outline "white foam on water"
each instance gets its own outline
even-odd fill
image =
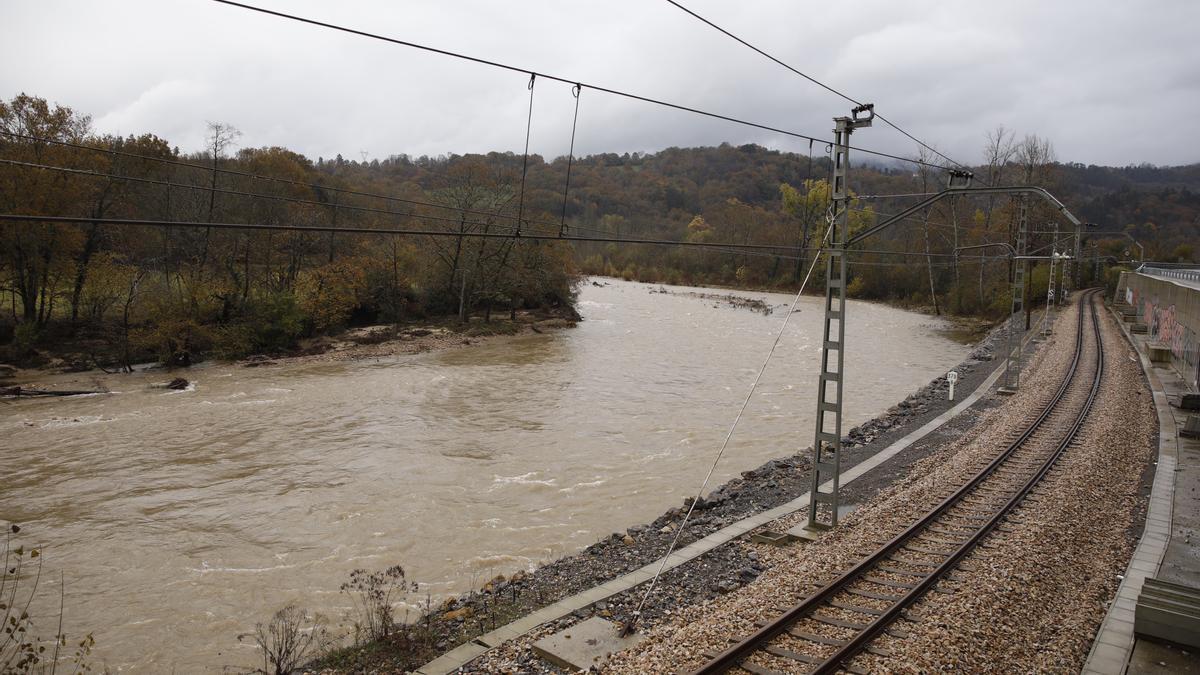
[[[73,418],[53,418],[42,424],[40,428],[47,429],[52,429],[67,428],[115,421],[115,418],[106,418],[102,416],[80,416]]]
[[[191,571],[203,575],[213,573],[256,574],[262,574],[280,570],[297,568],[298,564],[290,564],[253,568],[223,567],[214,567],[209,565],[206,561],[202,561],[200,568],[187,568]]]
[[[552,486],[556,483],[557,479],[553,478],[547,479],[537,479],[532,477],[539,475],[541,472],[536,471],[514,476],[507,476],[493,475],[493,483],[497,485],[511,484]]]
[[[573,493],[580,488],[599,486],[605,484],[608,480],[601,479],[593,481],[577,483],[572,486],[559,489],[559,493]]]

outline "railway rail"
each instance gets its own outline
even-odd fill
[[[943,580],[954,579],[954,569],[1031,493],[1075,439],[1093,406],[1104,375],[1104,353],[1099,320],[1094,304],[1097,291],[1085,291],[1079,299],[1074,351],[1062,383],[1029,419],[1008,445],[965,484],[956,489],[912,525],[772,621],[761,624],[756,632],[723,651],[694,673],[698,675],[740,670],[758,675],[777,675],[784,672],[828,673],[837,671],[862,672],[851,660],[864,651],[887,657],[888,651],[872,646],[872,641],[884,632],[903,638],[902,620],[920,620],[909,608]]]

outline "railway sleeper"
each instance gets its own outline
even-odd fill
[[[953,538],[953,539],[935,536],[931,536],[927,533],[922,533],[921,537],[927,542],[957,547],[961,546],[968,540],[965,538]]]
[[[976,522],[986,522],[991,520],[991,516],[982,516],[948,512],[941,517],[947,518],[971,521]],[[995,514],[994,509],[989,513]]]
[[[909,570],[905,570],[889,566],[882,566],[877,567],[878,571],[895,575],[913,577],[920,579],[926,578],[929,574],[925,572],[916,572]]]
[[[834,638],[823,636],[793,628],[786,630],[787,634],[795,638],[822,645],[840,647],[848,643],[848,640]],[[760,626],[767,624],[764,622],[759,622]]]
[[[747,662],[742,662],[738,667],[754,675],[785,675],[777,671],[773,670]],[[715,660],[715,655],[711,658]]]
[[[903,558],[892,555],[889,559],[889,561],[904,565],[909,565],[918,567],[937,568],[942,563]],[[928,576],[927,572],[921,576]]]
[[[843,589],[848,593],[876,600],[888,602],[896,602],[904,597],[887,594],[871,592],[851,587]]]
[[[906,544],[902,546],[903,549],[917,553],[946,557],[952,555],[955,551],[950,551],[931,549],[919,547],[911,544]]]
[[[879,578],[867,575],[864,575],[861,579],[867,582],[887,587],[897,588],[907,590],[911,590],[917,586],[914,584],[907,584]]]
[[[830,616],[814,612],[807,617],[818,622],[833,626],[861,631],[867,628],[869,624],[865,624],[838,619]]]
[[[766,645],[763,650],[769,654],[778,657],[798,662],[810,664],[819,664],[825,660],[818,657],[814,657],[787,649],[776,647],[772,645]]]
[[[947,530],[959,530],[962,536],[969,536],[975,532],[978,528],[971,526],[962,524],[946,522],[937,522],[926,527],[925,531],[939,532],[943,534],[947,534]]]
[[[872,616],[882,616],[886,611],[873,608],[836,601],[830,601],[826,604],[833,607],[861,614]]]

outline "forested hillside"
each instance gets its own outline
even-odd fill
[[[829,161],[820,146],[812,156],[784,153],[752,145],[668,149],[652,154],[604,154],[578,158],[567,159],[503,154],[411,158],[400,153],[381,160],[311,159],[283,148],[239,148],[239,133],[229,124],[209,123],[207,150],[189,154],[152,135],[118,137],[95,134],[86,115],[25,95],[0,106],[0,213],[81,217],[82,223],[0,223],[0,295],[9,307],[0,317],[0,338],[18,355],[40,341],[90,334],[106,344],[105,359],[126,364],[133,354],[152,353],[164,361],[181,362],[200,354],[236,355],[289,347],[302,337],[354,324],[457,314],[460,304],[486,321],[495,310],[571,304],[576,272],[617,275],[646,281],[795,288],[825,233]],[[1089,275],[1097,254],[1107,261],[1137,257],[1126,234],[1144,245],[1146,260],[1196,261],[1200,211],[1200,167],[1098,167],[1056,162],[1050,142],[997,130],[981,138],[979,177],[995,184],[1035,184],[1048,188],[1079,216],[1097,225],[1084,250]],[[1006,309],[1009,268],[1000,248],[955,252],[956,247],[1012,241],[1017,202],[1007,197],[947,199],[871,239],[852,255],[852,295],[931,306],[940,311],[997,315]],[[928,167],[854,165],[851,228],[863,228],[914,203],[913,195],[939,190],[945,177]],[[452,236],[415,236],[98,224],[90,219],[116,219],[440,231]],[[777,250],[740,251],[641,244],[535,241],[530,234],[560,235],[570,238],[604,237],[779,246]],[[1031,202],[1032,251],[1044,255],[1054,249],[1051,209]],[[1063,237],[1056,250],[1070,250],[1074,243]],[[1044,294],[1046,272],[1033,274]]]
[[[372,229],[416,226],[458,233],[510,233],[521,205],[517,191],[520,166],[458,161],[436,175],[412,164],[402,173],[339,162],[316,162],[283,148],[236,148],[239,132],[227,124],[209,124],[209,150],[188,156],[151,134],[121,138],[93,134],[88,116],[22,95],[0,106],[0,213],[81,217],[83,223],[0,223],[0,288],[7,310],[0,317],[0,344],[8,343],[8,358],[20,362],[35,356],[34,348],[82,342],[96,364],[123,367],[146,357],[181,366],[205,356],[236,357],[291,348],[301,339],[354,324],[387,323],[471,313],[486,323],[495,311],[508,315],[518,309],[560,307],[571,313],[577,269],[569,245],[499,236],[490,238],[428,237],[207,227],[168,228],[91,222],[105,218]],[[544,215],[525,204],[526,216]]]

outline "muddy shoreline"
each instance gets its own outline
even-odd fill
[[[652,520],[614,533],[578,552],[528,571],[493,579],[477,591],[449,599],[422,619],[404,641],[344,649],[312,667],[314,671],[341,672],[412,670],[456,646],[558,600],[593,587],[661,558],[667,551],[690,500]],[[748,516],[790,501],[809,490],[809,449],[772,460],[721,485],[701,500],[678,541],[679,548]],[[663,575],[656,591],[641,611],[641,628],[648,628],[679,609],[735,590],[757,578],[769,566],[749,547],[733,541]],[[876,417],[845,432],[845,469],[863,461],[956,404],[947,399],[948,382],[942,375]],[[843,498],[850,504],[862,503],[892,482],[892,478],[929,453],[932,438],[905,450],[875,471],[844,487]],[[999,326],[989,331],[957,368],[956,395],[959,400],[979,386],[995,367],[995,354],[1002,351],[1004,331]],[[628,622],[645,589],[639,587],[538,629],[543,633],[594,615]],[[561,672],[525,650],[513,660],[491,664],[492,654],[483,655],[467,669],[498,667],[515,668],[523,672]],[[966,412],[937,433],[958,435],[973,423],[975,416]]]
[[[546,310],[521,310],[511,320],[508,316],[494,317],[489,323],[476,316],[469,324],[461,324],[455,319],[378,325],[350,328],[337,333],[302,340],[295,349],[282,352],[257,354],[234,360],[210,360],[198,362],[193,366],[217,363],[253,368],[312,362],[355,361],[425,353],[488,343],[523,335],[542,334],[575,326],[581,319],[572,307]],[[25,386],[32,382],[37,389],[50,391],[81,386],[96,376],[120,374],[95,368],[82,368],[78,355],[66,351],[56,354],[47,354],[43,365],[25,369],[0,362],[0,386]],[[166,380],[187,376],[190,367],[169,367],[158,363],[135,366],[137,372],[161,372]],[[55,380],[53,388],[40,387],[38,383],[53,375],[68,375],[72,377]]]

